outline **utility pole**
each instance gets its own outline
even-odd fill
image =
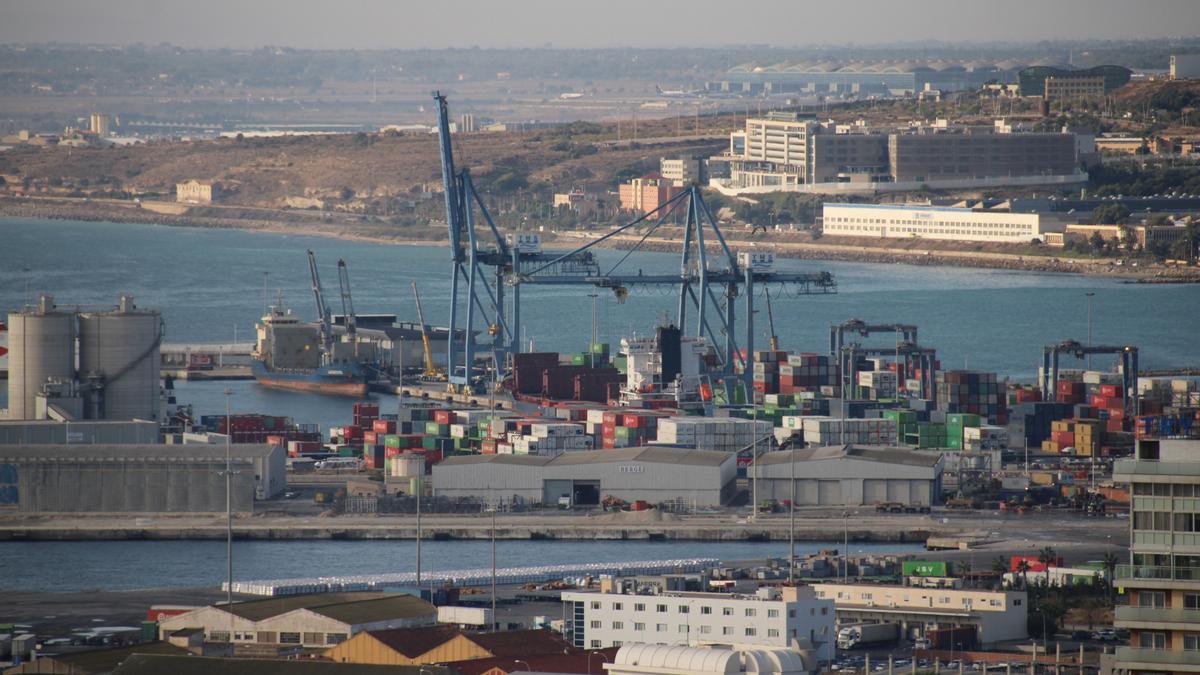
[[[492,568],[491,585],[491,610],[492,614],[491,623],[491,632],[496,632],[498,624],[496,611],[497,605],[496,597],[497,589],[497,567],[496,544],[496,512],[499,504],[492,506],[491,531],[491,564]]]
[[[1096,293],[1093,292],[1088,292],[1085,294],[1087,299],[1088,345],[1089,349],[1092,345],[1092,299]],[[1092,370],[1092,356],[1089,352],[1087,359],[1088,370]]]
[[[231,454],[231,439],[233,431],[231,421],[231,397],[233,393],[232,389],[226,388],[224,392],[226,403],[225,477],[226,499],[226,532],[227,554],[227,601],[226,610],[229,614],[230,623],[228,639],[232,650],[233,640],[234,618],[232,609],[233,566],[232,527],[232,477]]]
[[[421,493],[423,490],[423,466],[422,469],[422,475],[417,477],[416,482],[417,486],[415,492],[416,498],[416,586],[419,590],[421,583],[421,569],[422,565],[421,556],[422,526]]]
[[[795,446],[789,448],[790,456],[789,460],[790,468],[790,481],[791,485],[790,496],[789,521],[789,561],[788,578],[789,584],[794,583],[795,545],[795,511],[796,487],[795,464]]]

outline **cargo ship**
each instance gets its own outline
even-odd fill
[[[257,326],[256,344],[252,356],[252,372],[258,383],[269,387],[338,395],[361,397],[366,395],[375,354],[369,343],[347,342],[327,342],[323,340],[320,325],[301,321],[289,310],[280,303],[270,308]]]

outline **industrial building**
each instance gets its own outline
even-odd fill
[[[361,631],[434,625],[437,615],[436,607],[412,595],[371,592],[336,592],[280,597],[235,603],[231,606],[220,604],[201,608],[166,618],[159,622],[160,634],[166,636],[180,629],[203,629],[207,642],[224,643],[232,642],[234,646],[247,645],[290,646],[311,648],[338,645]]]
[[[941,479],[944,461],[939,453],[922,453],[907,449],[876,446],[843,445],[778,451],[762,454],[757,461],[758,499],[792,500],[791,480],[795,476],[795,501],[797,505],[836,506],[872,505],[881,502],[895,502],[907,505],[928,506],[937,502],[941,492]]]
[[[1170,59],[1169,75],[1172,80],[1189,79],[1195,79],[1200,78],[1200,54],[1171,54]]]
[[[225,445],[30,445],[0,446],[0,505],[16,505],[22,513],[218,513],[226,510]],[[233,445],[229,447],[232,469],[232,510],[251,513],[255,500],[270,499],[283,491],[286,483],[286,452],[282,446],[260,445]]]
[[[630,502],[641,500],[657,503],[671,501],[700,506],[724,505],[733,497],[736,487],[736,459],[735,454],[661,446],[643,446],[592,451],[569,452],[554,457],[530,455],[464,455],[447,458],[433,467],[431,475],[436,496],[477,498],[492,503],[514,501],[527,503],[556,504],[565,496],[573,506],[592,506],[608,495]]]
[[[955,63],[946,61],[844,62],[826,60],[785,62],[771,65],[743,64],[731,68],[718,80],[706,83],[706,89],[711,92],[752,94],[807,93],[815,95],[911,95],[924,90],[956,91],[977,89],[989,82],[1013,82],[1023,64],[1012,62],[991,63],[984,61]]]
[[[137,309],[131,296],[122,296],[116,307],[98,309],[84,308],[59,309],[51,295],[43,295],[35,305],[8,315],[9,339],[8,420],[56,419],[158,420],[161,406],[159,366],[163,326],[159,312]]]
[[[813,586],[763,587],[752,595],[697,592],[666,592],[642,595],[633,591],[638,585],[624,584],[617,578],[608,592],[562,592],[567,624],[565,634],[575,647],[594,649],[639,642],[669,645],[687,645],[699,642],[735,643],[786,648],[797,642],[811,652],[819,662],[829,662],[834,656],[835,621],[833,600],[818,595]]]
[[[1062,232],[1066,225],[1058,220],[1034,213],[1018,213],[916,204],[906,205],[825,203],[823,207],[822,230],[825,235],[857,237],[950,240],[1007,243],[1028,243],[1033,239],[1042,239],[1048,231]]]
[[[857,622],[900,622],[905,637],[915,640],[931,630],[964,626],[975,626],[977,640],[984,646],[1027,637],[1027,594],[1023,591],[1002,591],[929,588],[870,584],[815,584],[814,589],[817,597],[834,601],[838,623]]]
[[[1200,673],[1200,567],[1200,519],[1196,514],[1197,496],[1200,492],[1200,441],[1183,439],[1139,439],[1134,459],[1114,463],[1113,479],[1131,486],[1131,564],[1116,566],[1114,583],[1128,594],[1128,605],[1118,606],[1115,612],[1115,627],[1130,631],[1130,645],[1117,648],[1115,667],[1122,672],[1138,675],[1149,673]]]
[[[1045,96],[1051,89],[1070,85],[1063,84],[1070,80],[1093,80],[1099,77],[1103,82],[1103,92],[1111,91],[1129,82],[1132,76],[1132,71],[1122,66],[1104,65],[1083,69],[1075,69],[1045,65],[1037,65],[1019,70],[1017,77],[1022,96]],[[1052,78],[1056,81],[1053,87],[1046,81]]]
[[[323,657],[335,662],[386,665],[417,665],[443,663],[500,657],[515,657],[546,654],[562,654],[573,650],[568,642],[546,629],[541,629],[479,633],[467,633],[454,626],[437,625],[415,628],[374,629],[361,631],[348,640],[326,650]]]
[[[638,643],[622,644],[611,664],[604,665],[608,675],[646,675],[668,673],[675,675],[721,675],[741,673],[768,673],[782,675],[803,675],[819,672],[818,663],[806,663],[802,654],[796,650],[739,644],[713,644],[692,646]]]
[[[160,427],[157,422],[140,420],[82,420],[61,422],[54,420],[0,420],[0,446],[4,445],[127,444],[154,444],[160,441]]]

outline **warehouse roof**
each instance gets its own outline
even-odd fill
[[[667,464],[683,465],[721,466],[733,456],[729,453],[699,450],[689,448],[658,446],[646,446],[585,451],[570,451],[557,456],[513,455],[464,455],[446,458],[436,466],[440,467],[479,464],[498,464],[532,466],[565,466],[638,461]]]
[[[433,606],[411,595],[405,594],[389,594],[365,591],[361,592],[338,592],[307,594],[279,597],[236,603],[232,607],[232,613],[247,620],[259,621],[300,609],[305,609],[351,625],[396,618],[403,618],[435,613]],[[218,605],[217,609],[225,609],[225,605]]]
[[[437,625],[425,627],[377,630],[367,631],[368,635],[390,648],[409,658],[415,658],[430,651],[463,633],[460,629],[451,625]]]
[[[788,464],[792,461],[800,462],[836,459],[853,459],[891,464],[900,464],[912,466],[933,467],[942,459],[939,453],[923,453],[903,448],[883,446],[845,444],[841,445],[797,449],[766,453],[757,460],[760,465]]]
[[[546,629],[522,630],[467,634],[469,639],[496,657],[516,657],[535,654],[560,654],[571,649],[571,645],[558,635]]]
[[[225,460],[226,445],[198,444],[170,445],[164,444],[69,444],[61,445],[0,446],[0,460],[12,462],[63,461],[170,461]],[[229,446],[230,456],[237,460],[243,460],[269,457],[272,453],[282,451],[280,447],[264,444],[234,444]]]
[[[63,672],[88,673],[98,673],[109,672],[136,654],[155,655],[189,655],[189,650],[164,642],[152,642],[123,647],[97,649],[66,654],[46,655],[38,658],[56,664]],[[44,664],[42,668],[50,668]]]
[[[374,665],[303,660],[235,659],[189,656],[138,655],[129,658],[113,671],[113,675],[209,675],[214,672],[229,675],[415,675],[422,673],[442,675],[452,672],[441,666],[432,665],[410,666],[386,665]]]

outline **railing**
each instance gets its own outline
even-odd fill
[[[1115,612],[1115,621],[1120,622],[1144,622],[1190,624],[1195,625],[1200,624],[1200,609],[1172,608],[1158,607],[1118,606]]]
[[[1120,668],[1130,663],[1146,663],[1185,666],[1190,666],[1200,673],[1200,652],[1196,651],[1172,650],[1161,650],[1126,647],[1118,647],[1116,651],[1116,659]]]
[[[1180,567],[1133,565],[1116,565],[1114,577],[1119,580],[1124,579],[1172,580],[1181,581],[1200,581],[1200,567]]]
[[[1194,462],[1163,462],[1151,460],[1121,460],[1115,462],[1113,468],[1113,476],[1121,474],[1128,475],[1134,474],[1147,475],[1182,476],[1200,476],[1200,461]]]

